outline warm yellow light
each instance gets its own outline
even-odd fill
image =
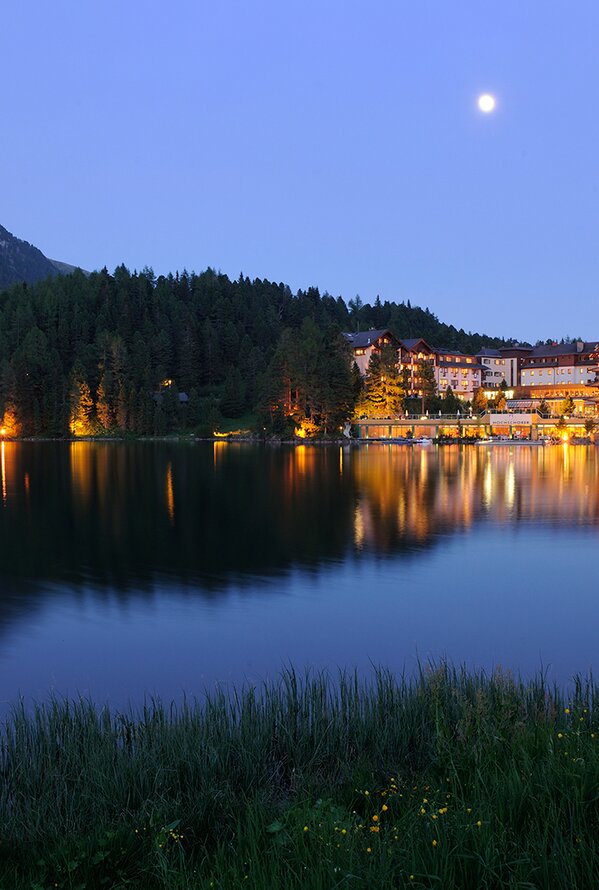
[[[3,426],[0,430],[0,434],[3,436],[6,435],[6,428],[4,427]]]
[[[569,440],[568,434],[567,433],[563,433],[562,436],[562,441],[566,444]]]
[[[295,432],[296,437],[303,439],[310,438],[316,435],[318,431],[318,428],[316,424],[307,418],[301,421]]]
[[[478,104],[479,110],[485,113],[491,113],[495,109],[496,103],[495,97],[490,94],[486,93],[479,96],[478,100]]]

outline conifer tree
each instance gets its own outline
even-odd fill
[[[108,400],[105,385],[106,375],[103,374],[98,385],[96,400],[96,416],[99,423],[104,430],[108,430],[112,428],[113,424],[112,419],[112,412]]]
[[[94,431],[93,424],[93,401],[89,385],[83,377],[80,368],[73,374],[73,381],[71,386],[69,410],[70,417],[69,422],[71,432],[76,436],[81,436],[92,435]]]

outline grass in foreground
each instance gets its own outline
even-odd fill
[[[286,673],[278,684],[175,709],[154,704],[136,716],[99,712],[88,702],[52,703],[30,715],[18,709],[4,728],[0,756],[0,888],[72,888],[288,888],[330,890],[334,888],[414,887],[441,888],[593,888],[599,884],[599,689],[590,681],[577,681],[569,698],[539,680],[523,683],[500,674],[489,677],[443,666],[424,671],[413,682],[380,672],[373,684],[361,684],[356,677],[342,676],[338,682]]]

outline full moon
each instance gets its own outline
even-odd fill
[[[480,110],[485,113],[490,113],[495,109],[496,103],[495,97],[490,94],[486,93],[479,96],[477,104]]]

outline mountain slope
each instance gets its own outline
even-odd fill
[[[57,275],[60,269],[38,249],[27,242],[17,238],[0,225],[0,290],[19,282],[33,283],[50,275]]]

